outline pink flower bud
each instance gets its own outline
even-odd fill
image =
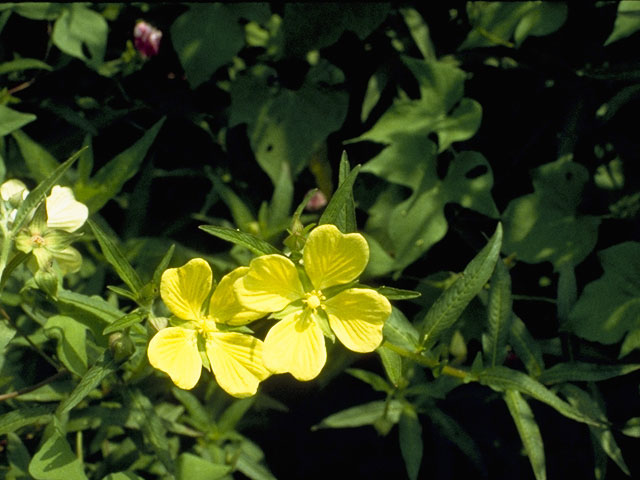
[[[327,205],[327,198],[325,194],[321,190],[317,190],[312,196],[308,202],[305,208],[308,211],[317,211],[321,209]]]
[[[144,21],[140,21],[135,25],[133,34],[134,38],[134,46],[143,58],[149,58],[158,54],[162,37],[162,31],[152,26],[148,23]]]

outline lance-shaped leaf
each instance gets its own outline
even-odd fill
[[[433,346],[443,333],[447,331],[456,321],[469,303],[484,286],[490,277],[493,271],[500,252],[502,237],[502,227],[499,223],[496,231],[487,244],[467,266],[460,277],[448,288],[442,293],[427,313],[423,321],[422,336],[422,345],[427,349]]]
[[[406,469],[410,480],[417,480],[422,460],[423,452],[422,427],[416,412],[411,408],[405,408],[402,413],[399,420],[399,440],[401,453],[404,460]]]
[[[402,357],[397,353],[387,347],[384,344],[379,347],[376,350],[381,359],[384,368],[388,378],[395,387],[398,387],[402,378]]]
[[[221,227],[212,225],[203,225],[198,227],[207,233],[222,239],[244,247],[248,249],[257,255],[264,255],[280,253],[280,251],[267,242],[251,234],[225,227]]]
[[[606,426],[606,424],[600,420],[592,417],[579,410],[567,403],[536,380],[529,376],[519,371],[496,365],[478,373],[477,378],[480,383],[488,386],[497,391],[515,390],[528,395],[550,406],[564,416],[579,422],[595,426]]]
[[[66,439],[65,435],[59,422],[54,419],[54,424],[51,430],[51,434],[44,442],[39,449],[34,455],[29,465],[29,474],[36,480],[87,480],[81,461],[73,452]]]
[[[46,424],[52,419],[52,411],[53,409],[47,406],[29,406],[27,407],[17,408],[1,415],[0,416],[0,435],[4,435],[11,432],[14,432],[23,427],[34,424]]]
[[[532,467],[535,476],[537,480],[546,480],[546,471],[544,447],[540,431],[531,409],[527,402],[517,390],[506,390],[504,398],[517,429]]]
[[[356,230],[355,219],[355,207],[353,197],[353,185],[360,169],[359,165],[351,170],[341,183],[329,202],[318,222],[319,225],[326,224],[334,224],[344,233],[350,233]],[[349,165],[345,155],[343,155],[341,162],[341,172],[347,169],[342,165]]]
[[[513,316],[509,336],[509,341],[514,350],[515,354],[520,358],[528,372],[534,377],[538,377],[544,369],[544,363],[540,346],[532,336],[521,319],[517,316]]]
[[[575,408],[589,416],[596,418],[606,425],[607,421],[604,412],[596,400],[593,399],[587,392],[572,384],[566,384],[562,386],[561,390],[568,400]],[[630,475],[630,472],[622,456],[622,452],[616,442],[611,429],[606,426],[595,426],[589,425],[590,432],[597,441],[597,445],[615,462],[626,475]]]
[[[490,287],[488,305],[488,330],[486,334],[482,336],[485,359],[491,366],[499,365],[503,363],[507,352],[506,349],[508,337],[511,326],[512,312],[511,281],[509,273],[506,267],[502,261],[497,261]]]
[[[376,401],[348,408],[327,417],[318,424],[313,426],[312,430],[327,428],[350,428],[376,424],[375,422],[384,417],[393,423],[398,423],[403,407],[402,403],[396,400],[391,400],[390,402],[380,401]]]
[[[115,240],[108,235],[99,225],[91,220],[88,220],[88,224],[93,232],[107,260],[113,267],[121,278],[134,293],[138,293],[143,285],[142,281],[125,256],[118,246]]]
[[[213,463],[201,457],[188,453],[182,453],[178,459],[176,467],[176,480],[217,480],[228,476],[232,469],[230,465]]]
[[[36,115],[28,113],[23,113],[12,109],[4,105],[0,105],[0,137],[1,137],[21,128],[32,121],[36,120]],[[6,64],[2,64],[1,67]]]
[[[630,373],[640,369],[640,364],[614,365],[604,365],[580,362],[569,362],[555,365],[542,373],[538,378],[539,381],[548,385],[567,382],[586,381],[601,381]]]

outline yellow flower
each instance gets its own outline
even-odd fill
[[[358,352],[370,352],[376,349],[382,341],[382,331],[384,322],[391,313],[390,303],[384,296],[371,289],[363,288],[332,288],[349,284],[358,278],[368,263],[369,255],[368,244],[362,235],[356,233],[342,234],[334,225],[323,225],[314,229],[310,234],[303,250],[304,271],[299,272],[294,263],[286,257],[278,254],[260,256],[252,260],[248,272],[234,283],[234,289],[241,304],[253,310],[265,312],[278,312],[286,308],[279,316],[281,320],[270,329],[264,341],[263,357],[266,367],[274,373],[290,372],[298,380],[309,380],[318,376],[326,361],[325,334],[329,336],[335,335],[348,349]]]
[[[248,334],[222,330],[217,323],[235,326],[244,325],[262,316],[259,312],[247,310],[236,302],[232,289],[233,283],[247,271],[248,267],[240,267],[223,277],[208,302],[208,311],[202,311],[212,287],[212,270],[204,259],[196,258],[179,268],[168,269],[163,273],[160,289],[162,299],[172,313],[181,320],[180,325],[161,329],[151,340],[148,347],[148,357],[152,366],[167,373],[179,388],[192,389],[199,380],[203,363],[200,352],[201,345],[218,384],[231,395],[238,397],[250,396],[256,393],[259,382],[269,376],[270,372],[264,367],[262,359],[262,342]]]

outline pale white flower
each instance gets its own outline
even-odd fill
[[[51,194],[46,199],[47,225],[49,228],[63,230],[69,232],[73,232],[80,228],[86,221],[88,217],[88,210],[87,206],[80,202],[76,201],[72,190],[68,187],[62,187],[57,185],[52,188]]]
[[[0,185],[0,197],[6,202],[18,200],[20,201],[25,199],[29,192],[25,184],[19,180],[15,179],[11,179],[6,181]]]

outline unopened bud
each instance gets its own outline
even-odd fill
[[[136,49],[142,57],[147,58],[153,57],[159,53],[160,44],[163,34],[161,30],[157,29],[144,21],[140,21],[135,25],[133,34],[134,38],[134,45]]]
[[[119,362],[123,361],[130,357],[135,351],[135,345],[129,336],[122,332],[114,332],[109,337],[108,341],[109,347],[116,361]]]

